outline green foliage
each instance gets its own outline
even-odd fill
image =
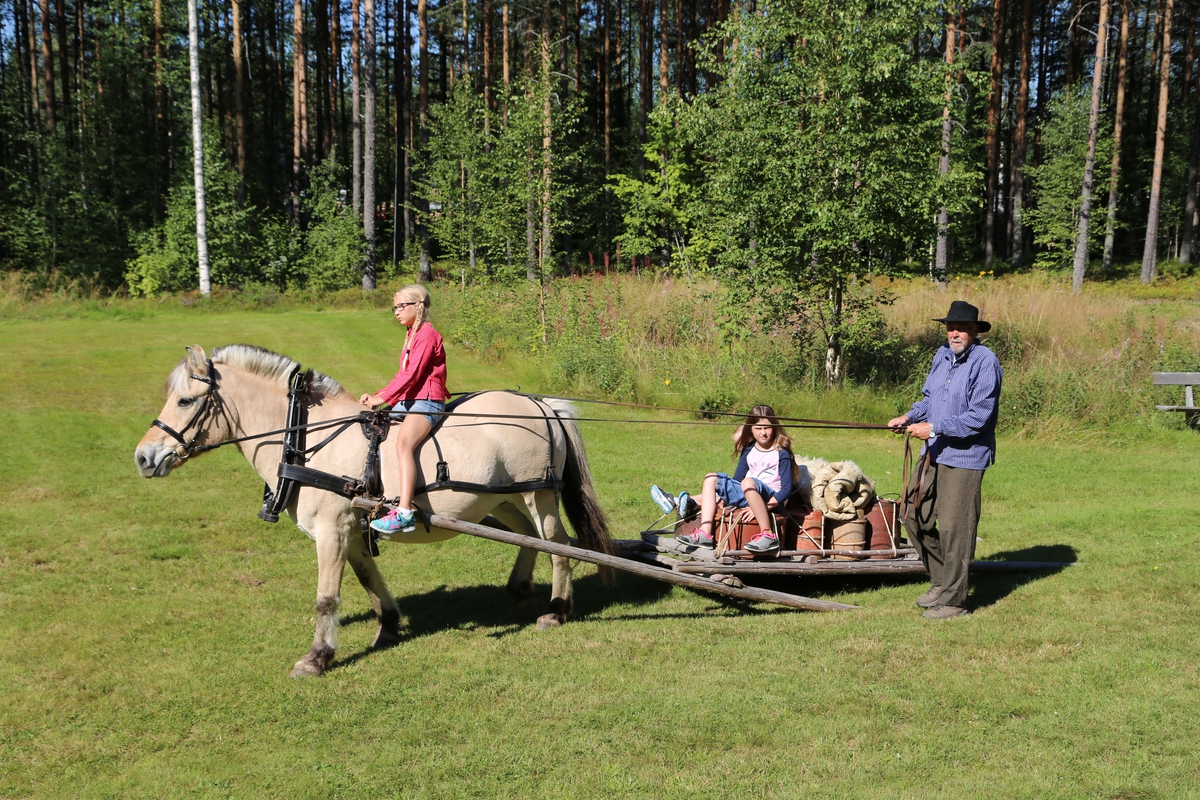
[[[1040,166],[1027,168],[1037,202],[1025,212],[1027,222],[1033,230],[1035,243],[1041,246],[1034,260],[1035,267],[1053,270],[1071,268],[1076,243],[1089,133],[1090,88],[1082,83],[1053,97],[1048,104],[1048,119],[1044,127],[1041,142],[1045,158]],[[1091,204],[1092,214],[1089,226],[1089,253],[1102,248],[1105,232],[1104,211],[1107,195],[1106,165],[1111,162],[1111,127],[1102,124],[1097,140],[1095,163],[1095,187]]]
[[[359,218],[345,200],[345,192],[339,188],[344,178],[342,169],[332,162],[327,162],[310,171],[310,189],[305,198],[302,207],[309,223],[303,234],[303,253],[299,260],[299,269],[290,276],[289,283],[317,291],[328,291],[360,285],[365,254],[365,240]],[[281,230],[277,235],[281,241],[284,235]]]
[[[670,252],[673,266],[690,270],[705,266],[709,253],[702,237],[697,237],[695,219],[704,213],[703,173],[690,155],[678,124],[678,97],[668,103],[658,104],[650,115],[647,145],[642,149],[648,167],[640,177],[621,173],[610,176],[613,192],[622,203],[624,232],[615,238],[625,256],[643,256]]]
[[[218,139],[211,127],[205,138],[205,198],[210,275],[214,284],[232,287],[261,278],[263,262],[270,263],[272,254],[261,252],[260,244],[279,244],[274,238],[260,239],[261,219],[253,206],[239,206],[237,199],[238,177],[219,148]],[[168,194],[164,225],[136,234],[135,241],[137,256],[129,261],[125,279],[131,293],[148,295],[189,290],[197,287],[199,266],[196,236],[196,212],[194,180],[191,171],[181,172]]]
[[[602,396],[625,399],[633,395],[635,376],[631,370],[623,337],[623,321],[612,317],[610,300],[621,303],[620,290],[611,298],[605,298],[603,294],[573,287],[559,293],[556,317],[551,326],[548,369],[550,386],[561,391],[598,391]]]
[[[429,145],[420,152],[416,194],[430,203],[429,228],[444,252],[463,262],[474,252],[480,277],[514,280],[526,276],[529,263],[536,270],[543,260],[539,252],[543,205],[549,191],[552,241],[543,263],[551,271],[558,255],[558,235],[571,226],[566,211],[576,191],[570,172],[578,166],[579,153],[571,141],[583,107],[578,97],[562,97],[554,90],[558,80],[541,75],[513,85],[510,93],[497,99],[498,112],[490,112],[485,132],[483,101],[468,82],[459,83],[450,101],[431,112]],[[551,148],[548,153],[543,146],[546,105],[549,104]],[[551,185],[546,188],[543,176],[544,158],[550,158]],[[532,250],[527,239],[528,223],[532,222]]]
[[[765,323],[782,326],[797,325],[821,333],[828,351],[826,379],[842,378],[841,353],[866,307],[887,301],[886,296],[869,297],[851,286],[856,278],[922,271],[923,246],[933,235],[933,213],[940,204],[963,205],[966,184],[960,175],[944,181],[937,172],[946,73],[940,65],[913,59],[908,47],[915,30],[934,31],[942,18],[934,3],[894,0],[881,4],[862,0],[829,7],[771,3],[766,13],[738,13],[721,33],[740,45],[723,64],[712,63],[725,80],[694,103],[683,117],[690,139],[707,165],[706,212],[700,221],[727,279],[751,288]]]

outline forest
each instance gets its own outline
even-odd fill
[[[202,141],[207,270],[212,285],[234,289],[254,285],[318,291],[363,286],[408,269],[461,281],[548,281],[557,276],[601,272],[712,275],[785,315],[838,316],[879,299],[864,287],[872,276],[954,276],[1037,270],[1071,272],[1074,287],[1126,270],[1151,283],[1161,269],[1187,273],[1194,257],[1200,121],[1197,25],[1200,3],[1189,0],[935,2],[931,0],[526,0],[200,0],[196,9],[199,128],[194,128],[186,0],[12,0],[0,9],[0,264],[47,284],[76,280],[110,291],[151,294],[199,289],[194,144]]]

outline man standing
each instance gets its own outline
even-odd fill
[[[991,329],[990,323],[979,320],[979,309],[964,301],[954,301],[946,317],[934,320],[946,325],[947,344],[938,349],[923,388],[923,398],[913,404],[906,414],[893,419],[887,424],[898,432],[905,430],[924,442],[918,467],[905,490],[904,525],[931,577],[931,588],[916,600],[928,619],[945,619],[967,613],[966,604],[970,566],[973,561],[981,506],[981,486],[985,469],[995,461],[995,436],[1003,371],[994,353],[977,342],[980,334]]]

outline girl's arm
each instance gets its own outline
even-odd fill
[[[745,478],[748,472],[748,459],[749,446],[742,450],[740,455],[738,465],[732,478],[739,483]]]
[[[389,383],[376,394],[387,403],[393,405],[411,388],[423,381],[429,369],[433,350],[434,338],[427,329],[427,325],[423,324],[409,343],[409,353],[406,367],[401,369]]]
[[[781,449],[779,454],[778,469],[781,481],[781,488],[771,497],[777,507],[782,507],[792,492],[793,488],[793,478],[792,457],[790,453],[786,450]]]

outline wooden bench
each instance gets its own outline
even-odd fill
[[[1200,373],[1186,372],[1154,372],[1152,376],[1152,383],[1156,386],[1185,386],[1185,405],[1156,405],[1157,409],[1161,411],[1186,413],[1185,419],[1188,425],[1195,427],[1200,421],[1200,407],[1195,406],[1193,392],[1193,386],[1200,385]]]

